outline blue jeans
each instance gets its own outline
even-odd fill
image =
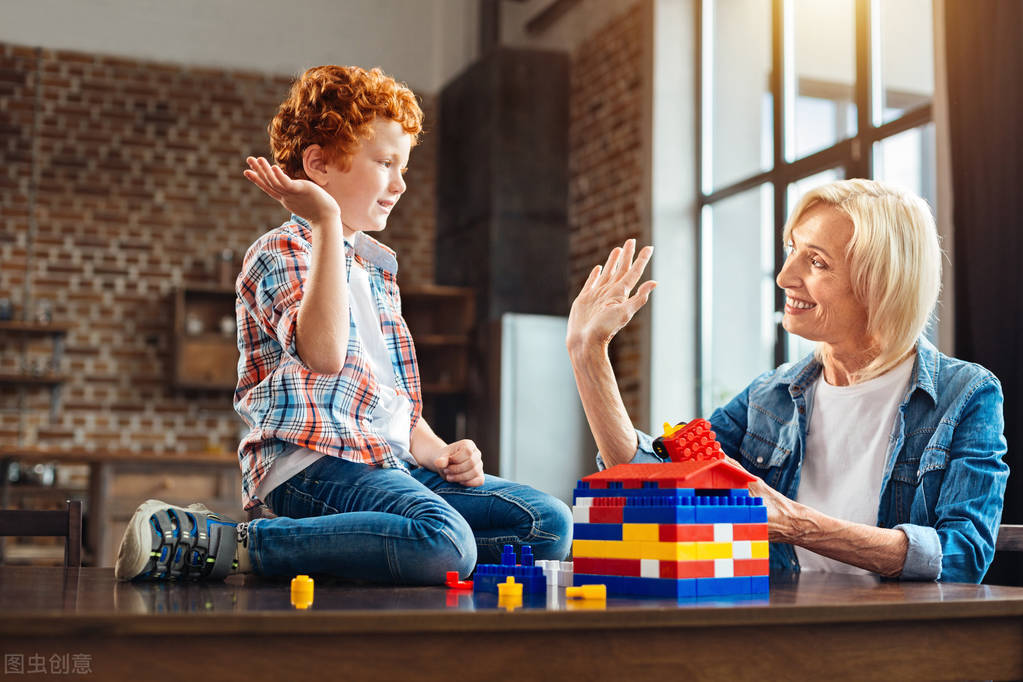
[[[484,485],[474,488],[446,482],[437,474],[422,468],[414,469],[411,476],[400,470],[375,467],[325,456],[272,491],[265,501],[279,518],[253,520],[248,527],[248,546],[255,573],[270,576],[293,576],[297,574],[319,574],[391,584],[443,584],[447,570],[467,577],[477,563],[499,563],[503,544],[531,545],[536,558],[562,560],[568,555],[572,537],[572,516],[567,506],[558,499],[530,487],[487,475]]]

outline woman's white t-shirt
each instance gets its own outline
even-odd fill
[[[822,372],[816,382],[807,433],[806,448],[797,495],[797,501],[829,516],[849,521],[875,526],[877,522],[882,480],[898,409],[908,388],[916,355],[911,354],[906,360],[879,377],[849,386],[833,386],[827,383]],[[802,571],[823,571],[864,574],[868,571],[830,559],[800,547],[795,548]]]

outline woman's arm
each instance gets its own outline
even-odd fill
[[[579,393],[592,434],[607,466],[630,462],[637,449],[637,436],[621,397],[608,354],[608,345],[618,331],[625,326],[647,301],[656,284],[653,280],[643,283],[633,296],[629,297],[652,255],[653,247],[645,246],[633,263],[635,240],[630,238],[624,246],[613,249],[604,267],[595,266],[573,304],[569,318],[566,343]]]
[[[759,479],[749,485],[750,494],[763,498],[768,514],[768,541],[793,544],[830,558],[889,577],[899,576],[903,570],[909,545],[907,534],[900,530],[883,528],[836,519],[785,497]]]

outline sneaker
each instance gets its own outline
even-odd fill
[[[190,580],[221,579],[232,573],[236,565],[236,522],[214,513],[199,503],[183,507],[174,506],[152,498],[140,505],[130,520],[122,540],[115,565],[115,577],[120,580]]]

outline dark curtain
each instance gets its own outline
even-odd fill
[[[1023,0],[945,0],[946,54],[950,111],[951,156],[954,209],[955,327],[957,356],[986,366],[1001,380],[1005,397],[1004,412],[1010,474],[1002,523],[1023,524],[1023,308]],[[985,582],[996,584],[1023,584],[1023,555],[999,554]]]

